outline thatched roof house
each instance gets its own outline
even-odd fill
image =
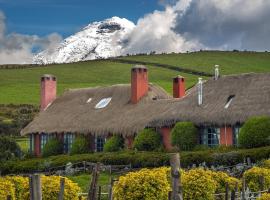
[[[88,135],[95,138],[95,148],[104,142],[99,138],[105,138],[118,133],[127,139],[128,146],[131,146],[134,135],[144,128],[149,127],[155,128],[163,136],[163,143],[166,148],[171,148],[170,139],[170,130],[178,121],[190,121],[201,128],[200,143],[212,146],[221,144],[228,145],[234,144],[241,125],[249,118],[253,116],[266,115],[270,116],[270,74],[254,74],[256,73],[225,76],[219,77],[218,70],[215,77],[207,81],[199,81],[197,85],[186,92],[184,78],[179,76],[173,79],[173,98],[158,86],[148,83],[148,73],[146,68],[142,66],[135,66],[131,72],[131,84],[117,85],[106,87],[100,87],[70,90],[66,92],[61,96],[56,98],[56,78],[50,75],[43,76],[41,80],[41,106],[42,112],[27,126],[21,132],[22,135],[30,134],[33,142],[32,147],[35,151],[37,155],[41,152],[44,145],[48,140],[48,135],[61,135],[67,143],[67,147],[72,144],[74,134],[81,134]]]
[[[136,104],[132,104],[130,99],[131,89],[130,84],[122,85],[115,85],[107,87],[101,87],[69,90],[59,97],[44,111],[39,113],[39,115],[26,127],[20,132],[24,135],[31,133],[57,133],[68,132],[84,134],[91,134],[101,136],[107,136],[111,134],[133,135],[137,132],[145,128],[154,118],[159,112],[164,112],[166,111],[158,106],[149,106],[162,99],[170,99],[172,97],[166,93],[163,89],[156,85],[149,84],[149,92]],[[107,98],[111,98],[111,100],[106,107],[99,109],[95,107],[101,100]]]
[[[179,100],[175,101],[167,108],[165,112],[155,116],[154,120],[148,125],[154,127],[158,126],[160,127],[173,125],[179,121],[190,121],[199,126],[213,125],[218,126],[230,125],[231,126],[243,124],[247,119],[253,116],[260,116],[265,115],[270,116],[270,73],[263,74],[247,73],[249,74],[231,75],[223,76],[217,79],[218,80],[211,79],[203,83],[202,105],[198,105],[198,95],[197,88],[193,87],[188,93],[187,95]]]

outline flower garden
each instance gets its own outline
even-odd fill
[[[211,170],[202,168],[194,168],[187,170],[181,170],[181,181],[183,192],[183,200],[220,200],[225,199],[225,195],[216,195],[219,194],[224,194],[227,186],[231,192],[232,190],[242,191],[242,182],[244,177],[248,189],[253,192],[261,191],[260,177],[264,177],[264,189],[267,190],[270,188],[270,160],[268,160],[263,162],[260,166],[255,166],[244,172],[241,178],[233,177],[224,172]],[[171,187],[170,167],[161,167],[149,169],[145,168],[134,172],[130,172],[119,177],[115,183],[113,189],[113,200],[151,200],[156,199],[163,200],[167,200]],[[0,178],[0,199],[6,200],[8,195],[10,195],[12,200],[24,200],[30,198],[29,185],[29,181],[28,177],[14,176],[6,176]],[[46,200],[57,199],[60,186],[60,176],[41,176],[42,194],[43,199]],[[78,184],[65,177],[64,199],[73,200],[79,199],[79,195],[82,191]],[[265,192],[257,200],[269,200],[270,193]]]

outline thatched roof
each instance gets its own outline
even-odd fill
[[[230,125],[241,124],[252,116],[270,115],[270,74],[257,74],[252,73],[248,74],[224,76],[216,80],[211,79],[203,83],[203,104],[198,106],[197,90],[196,86],[190,89],[185,97],[181,99],[174,99],[167,94],[163,89],[155,85],[150,84],[149,91],[147,95],[137,104],[130,103],[130,85],[116,85],[108,87],[101,87],[72,90],[68,91],[54,101],[47,110],[40,113],[27,127],[22,130],[21,134],[38,133],[71,132],[76,133],[102,135],[115,134],[132,135],[146,127],[155,127],[170,126],[179,121],[191,121],[197,125]],[[108,106],[102,109],[95,109],[95,105],[103,98],[112,97],[112,99]],[[227,108],[224,107],[230,99],[231,101]],[[87,103],[88,98],[92,98],[91,102]]]
[[[220,126],[225,124],[230,125],[241,124],[249,118],[253,116],[260,116],[265,115],[270,116],[270,73],[262,74],[248,73],[250,74],[232,75],[220,77],[217,81],[212,79],[203,83],[203,104],[199,106],[198,103],[197,89],[195,86],[190,90],[188,95],[181,100],[173,103],[173,105],[168,108],[166,112],[160,114],[148,125],[155,127],[160,126],[169,126],[174,124],[179,121],[191,121],[197,125],[216,125]],[[225,108],[226,103],[228,107]],[[227,102],[231,99],[230,103]]]
[[[130,101],[131,92],[129,83],[125,85],[116,85],[108,87],[103,87],[69,90],[59,97],[44,111],[39,113],[39,115],[27,126],[21,131],[22,135],[33,133],[43,133],[67,132],[89,134],[89,133],[99,135],[115,134],[132,135],[145,127],[162,108],[157,108],[153,110],[148,109],[148,105],[161,99],[173,98],[158,86],[150,84],[148,93],[138,104],[132,104]],[[96,104],[102,99],[112,97],[111,101],[106,108],[99,109],[95,108]],[[90,97],[92,102],[87,103]]]

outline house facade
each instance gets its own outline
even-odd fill
[[[173,96],[171,96],[164,90],[158,86],[148,82],[148,71],[146,67],[142,66],[136,66],[131,69],[131,83],[115,85],[107,87],[99,87],[68,90],[62,95],[58,97],[56,95],[57,81],[55,76],[51,75],[45,75],[41,77],[41,102],[40,107],[41,111],[36,118],[21,131],[21,135],[29,135],[30,139],[30,147],[37,157],[41,154],[45,144],[52,138],[57,138],[63,142],[64,146],[64,153],[69,153],[73,142],[76,137],[83,134],[89,140],[91,149],[98,152],[103,150],[103,146],[106,140],[113,135],[121,135],[125,140],[125,144],[127,148],[132,148],[133,140],[137,133],[145,128],[154,128],[162,137],[162,142],[164,146],[168,150],[172,148],[171,142],[171,130],[177,122],[184,121],[191,121],[198,127],[200,134],[198,138],[198,144],[203,144],[211,147],[219,145],[223,145],[228,146],[237,144],[238,135],[242,124],[249,118],[253,116],[266,115],[270,116],[270,74],[245,74],[226,76],[219,76],[218,69],[215,69],[215,77],[207,81],[199,80],[197,85],[188,90],[185,89],[185,77],[177,76],[172,80],[173,88]]]

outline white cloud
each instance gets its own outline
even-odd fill
[[[26,35],[14,33],[8,34],[6,34],[5,16],[3,12],[0,11],[0,64],[17,64],[32,63],[33,54],[32,50],[34,49],[32,48],[37,48],[41,50],[47,49],[50,50],[56,47],[62,39],[62,38],[59,34],[55,33],[53,33],[45,37],[41,37],[34,35]]]
[[[211,49],[230,50],[234,49],[245,50],[243,49],[261,51],[270,50],[270,41],[269,37],[270,33],[270,0],[180,0],[176,1],[170,0],[161,0],[158,2],[164,5],[167,3],[165,11],[155,11],[138,20],[137,26],[127,39],[127,44],[124,53],[143,53],[153,51],[161,52],[188,51],[203,49]],[[173,1],[175,4],[171,5]]]
[[[195,40],[187,40],[172,29],[176,26],[177,11],[176,10],[183,13],[189,4],[178,4],[174,7],[168,6],[166,7],[165,11],[154,11],[153,13],[149,14],[138,20],[137,25],[135,28],[127,38],[127,45],[124,49],[124,53],[148,53],[152,51],[155,51],[159,53],[166,52],[176,52],[190,50],[194,50],[202,46]]]

